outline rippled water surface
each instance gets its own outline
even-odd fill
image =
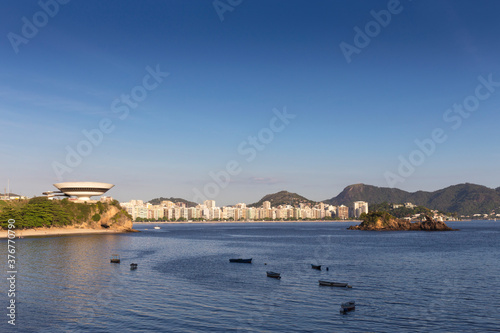
[[[151,224],[138,224],[134,227],[143,232],[117,235],[96,235],[19,239],[16,244],[18,265],[16,332],[70,332],[77,331],[100,332],[130,331],[197,332],[215,331],[266,332],[469,332],[500,331],[500,222],[449,222],[458,232],[367,232],[345,230],[349,223],[263,223],[241,224],[158,224],[162,228],[156,231]],[[317,284],[319,279],[350,283],[353,289],[322,287]],[[350,300],[356,300],[356,310],[346,315],[339,314],[340,303]],[[2,308],[8,306],[6,278],[0,281]],[[253,258],[253,264],[229,263],[228,258]],[[13,331],[3,312],[0,332]],[[108,257],[115,253],[121,254],[122,264],[111,264]],[[266,277],[266,270],[280,272],[283,279],[277,280]],[[2,239],[0,252],[6,263],[6,241]],[[323,271],[312,270],[310,264],[323,264]],[[139,263],[136,272],[128,269],[131,262]]]

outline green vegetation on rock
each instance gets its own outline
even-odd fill
[[[67,199],[59,200],[49,200],[45,197],[36,197],[28,200],[14,201],[0,201],[0,228],[4,229],[8,228],[8,219],[14,219],[16,228],[23,229],[50,227],[78,226],[91,228],[110,227],[109,219],[116,224],[113,226],[118,229],[131,229],[132,223],[130,215],[120,207],[118,208],[115,203],[108,204],[99,202],[90,204],[86,203],[76,203],[72,202]]]
[[[396,218],[387,212],[379,211],[374,211],[367,214],[363,213],[360,217],[363,222],[360,224],[355,226],[351,226],[347,229],[354,230],[381,231],[449,231],[454,230],[447,226],[444,222],[435,221],[427,215],[425,216],[426,220],[425,222],[413,222]]]
[[[396,218],[395,217],[388,213],[383,211],[376,211],[372,212],[367,213],[369,214],[363,213],[360,215],[360,219],[364,222],[368,224],[372,223],[376,223],[379,221],[383,224],[387,224],[387,223],[392,220]]]

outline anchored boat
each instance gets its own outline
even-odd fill
[[[111,257],[110,262],[113,263],[120,263],[120,256],[117,254],[113,254]]]
[[[351,288],[353,287],[347,284],[349,283],[345,283],[333,282],[329,281],[319,280],[319,285],[323,286],[340,287]]]
[[[238,263],[250,263],[252,262],[252,258],[246,259],[239,258],[235,259],[229,259],[229,262]]]
[[[281,279],[280,273],[275,272],[271,271],[267,271],[266,273],[268,278],[269,277],[277,279]]]
[[[342,302],[340,312],[343,313],[344,313],[356,310],[355,309],[355,303],[354,301],[351,301],[343,303]]]

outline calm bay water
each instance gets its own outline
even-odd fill
[[[462,229],[454,232],[367,232],[345,230],[351,223],[165,224],[159,224],[161,230],[155,230],[151,224],[134,225],[141,233],[113,235],[94,235],[19,239],[16,244],[18,265],[16,330],[7,324],[8,287],[4,278],[0,283],[3,317],[0,332],[84,332],[145,331],[174,332],[418,332],[500,332],[500,222],[448,222],[451,227]],[[350,283],[353,289],[319,287],[318,279]],[[339,313],[340,303],[350,300],[356,300],[356,311],[343,315]],[[228,258],[253,258],[253,264],[229,263]],[[281,272],[282,280],[266,278],[266,270]],[[115,253],[121,254],[122,264],[109,264],[109,257]],[[6,264],[7,244],[2,239],[0,253]],[[320,271],[312,270],[309,264],[320,264],[330,269]],[[137,271],[129,271],[130,262],[138,263]]]

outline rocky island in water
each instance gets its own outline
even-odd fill
[[[443,222],[436,221],[427,215],[425,215],[426,221],[422,222],[413,222],[406,220],[396,218],[388,213],[386,212],[370,212],[367,214],[361,214],[362,223],[358,225],[349,227],[348,230],[361,230],[384,231],[404,231],[408,230],[425,231],[449,231],[456,230],[449,227]]]

